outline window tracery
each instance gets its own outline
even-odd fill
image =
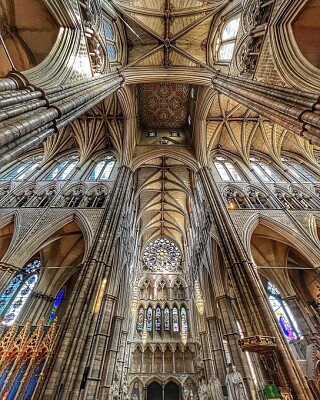
[[[300,336],[300,333],[296,322],[290,310],[285,301],[282,300],[280,293],[272,282],[268,282],[267,287],[267,291],[270,303],[276,315],[277,319],[286,338],[289,341],[296,339]]]
[[[106,188],[99,186],[100,187],[95,187],[94,189],[89,191],[85,196],[85,205],[86,207],[97,208],[103,207],[107,197]]]
[[[288,170],[294,178],[300,180],[298,181],[313,182],[311,183],[319,182],[320,179],[310,172],[302,165],[286,157],[282,157],[281,160],[288,168]]]
[[[238,189],[234,187],[227,187],[224,191],[226,199],[228,204],[228,208],[232,210],[233,209],[241,209],[248,208],[248,205],[244,193],[242,192]]]
[[[214,164],[218,172],[221,179],[221,180],[226,181],[243,181],[243,179],[240,173],[234,163],[232,163],[226,158],[222,156],[216,156],[214,160]]]
[[[116,61],[117,59],[116,35],[115,32],[114,27],[111,21],[104,19],[103,22],[103,26],[106,43],[106,48],[109,61]]]
[[[160,237],[162,238],[157,239],[150,243],[145,249],[143,255],[143,260],[146,266],[153,271],[173,271],[177,269],[181,262],[181,253],[177,245],[172,241],[164,237]]]
[[[274,170],[270,165],[265,162],[254,157],[250,157],[249,159],[253,169],[262,181],[267,182],[280,182],[282,179],[280,177]]]
[[[237,35],[240,23],[240,15],[228,19],[225,21],[219,33],[218,37],[216,41],[216,57],[218,61],[223,62],[230,62],[232,58],[234,50]]]
[[[64,180],[69,178],[72,174],[79,160],[78,156],[72,155],[74,156],[70,156],[66,159],[58,161],[51,171],[46,175],[45,179],[48,180]]]
[[[8,170],[1,173],[0,178],[0,179],[7,180],[24,180],[30,176],[36,169],[40,164],[43,158],[43,156],[35,156],[30,159],[23,161],[20,162]]]
[[[250,203],[253,208],[262,209],[270,208],[271,206],[269,200],[269,196],[257,189],[253,188],[249,188],[247,191],[248,199]]]
[[[29,297],[36,284],[38,280],[38,276],[40,271],[41,263],[40,259],[35,259],[35,260],[26,264],[21,273],[15,276],[4,291],[0,298],[0,315],[3,316],[3,320],[2,324],[9,326],[13,324]]]
[[[107,155],[109,156],[104,157],[104,159],[96,163],[89,175],[88,178],[89,181],[105,180],[109,179],[114,167],[116,160],[114,156],[112,155]]]

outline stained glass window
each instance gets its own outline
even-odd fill
[[[142,307],[140,307],[138,312],[138,316],[137,329],[139,331],[143,331],[144,317],[144,308]]]
[[[10,283],[5,290],[3,294],[0,298],[0,314],[1,314],[8,304],[14,295],[21,284],[23,277],[20,273],[12,279]]]
[[[64,291],[62,288],[59,292],[55,301],[52,309],[50,315],[48,323],[51,324],[54,320],[56,316],[56,313],[62,301],[64,293]]]
[[[88,180],[92,181],[95,180],[105,180],[109,179],[110,176],[112,171],[115,164],[115,160],[114,156],[110,155],[108,156],[107,156],[102,160],[97,163],[92,170],[88,178]]]
[[[116,61],[117,57],[116,37],[114,28],[111,22],[107,20],[104,20],[103,23],[104,30],[106,43],[106,47],[109,61]]]
[[[151,332],[152,330],[152,308],[150,305],[147,310],[147,324],[146,322],[147,331]]]
[[[168,271],[173,271],[180,265],[181,261],[181,253],[177,245],[172,241],[164,237],[161,237],[150,243],[145,249],[143,255],[143,259],[145,263],[151,270],[155,271],[159,271],[163,270]]]
[[[155,318],[155,330],[157,331],[161,331],[161,310],[159,306],[156,307]]]
[[[181,319],[182,331],[184,332],[188,332],[188,327],[187,314],[186,309],[183,305],[183,307],[181,307]]]
[[[12,325],[21,310],[26,302],[37,282],[39,270],[41,265],[41,260],[37,259],[33,261],[28,263],[23,269],[22,273],[18,274],[15,278],[13,278],[3,293],[0,297],[0,314],[3,318],[3,324],[8,326]]]
[[[164,330],[166,331],[170,331],[170,312],[168,307],[165,307],[164,312]]]
[[[297,339],[300,335],[299,329],[295,320],[289,308],[286,303],[282,299],[280,293],[275,286],[275,285],[268,281],[267,291],[269,295],[269,300],[272,307],[276,315],[278,321],[285,336],[288,341],[292,340]]]
[[[179,326],[178,309],[175,307],[173,307],[173,332],[179,332]]]
[[[34,274],[29,277],[25,282],[17,294],[13,299],[7,311],[4,316],[3,323],[5,325],[12,325],[32,291],[38,279],[38,275]]]

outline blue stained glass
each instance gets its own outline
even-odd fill
[[[3,295],[0,298],[0,313],[2,313],[5,308],[10,301],[13,296],[18,289],[21,284],[23,278],[21,274],[17,275],[19,276],[14,277],[11,281],[9,285],[5,290]]]
[[[112,61],[116,60],[116,58],[117,54],[115,45],[110,43],[107,43],[107,52],[109,60]]]
[[[12,324],[17,317],[22,308],[27,300],[38,279],[38,276],[39,275],[35,274],[29,278],[28,281],[23,284],[21,288],[17,293],[14,298],[4,317],[3,324],[6,325],[12,325]],[[29,284],[30,279],[31,283]]]
[[[156,308],[155,319],[155,330],[157,331],[161,331],[161,311],[160,307],[158,307]]]
[[[63,298],[64,292],[64,291],[65,290],[61,289],[58,294],[55,301],[49,317],[49,324],[51,324],[53,322],[56,315],[57,310],[61,303]]]
[[[105,20],[104,19],[103,24],[105,36],[108,39],[113,40],[114,38],[114,31],[112,25],[109,21]]]
[[[181,314],[182,330],[184,332],[188,332],[188,328],[187,315],[186,309],[187,308],[183,307],[181,309]]]
[[[179,323],[178,314],[178,310],[175,306],[173,309],[173,332],[179,332]]]
[[[146,322],[147,331],[151,332],[152,330],[152,307],[150,307],[152,306],[148,307],[147,312],[147,324]]]
[[[165,307],[164,312],[164,330],[166,331],[170,331],[170,312],[168,307]]]

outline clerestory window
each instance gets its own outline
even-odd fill
[[[226,158],[222,156],[216,156],[214,160],[214,164],[218,172],[221,179],[221,180],[226,181],[242,181],[244,180],[237,169],[236,165],[232,163]]]
[[[250,162],[253,169],[262,181],[267,182],[279,182],[283,180],[280,177],[274,170],[270,165],[254,157],[250,157]]]
[[[106,43],[106,47],[108,58],[108,60],[112,62],[117,60],[117,55],[116,38],[115,31],[112,23],[108,20],[104,19],[103,21],[103,25]]]
[[[216,56],[218,61],[223,62],[230,62],[232,58],[234,50],[235,44],[240,22],[240,16],[235,16],[226,20],[222,27],[219,35],[216,41]]]
[[[79,156],[71,156],[66,159],[57,162],[56,164],[46,176],[45,179],[48,180],[64,180],[69,178],[72,174],[79,160]]]
[[[89,181],[106,180],[108,180],[111,174],[116,161],[115,157],[113,155],[109,155],[105,157],[104,158],[104,159],[96,163],[89,175],[88,178]]]
[[[288,168],[289,174],[290,172],[292,176],[299,181],[310,182],[314,183],[315,182],[319,182],[320,179],[313,174],[308,171],[305,167],[298,163],[286,157],[282,157],[281,160]]]
[[[0,179],[7,180],[24,180],[28,178],[35,170],[41,162],[43,158],[43,156],[36,156],[34,157],[20,162],[8,170],[7,170],[0,175]]]

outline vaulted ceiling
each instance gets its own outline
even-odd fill
[[[136,66],[179,66],[206,67],[206,47],[213,16],[223,5],[229,2],[225,0],[209,0],[205,1],[191,0],[122,0],[114,0],[113,4],[122,17],[125,23],[129,50],[129,57],[128,64]]]

